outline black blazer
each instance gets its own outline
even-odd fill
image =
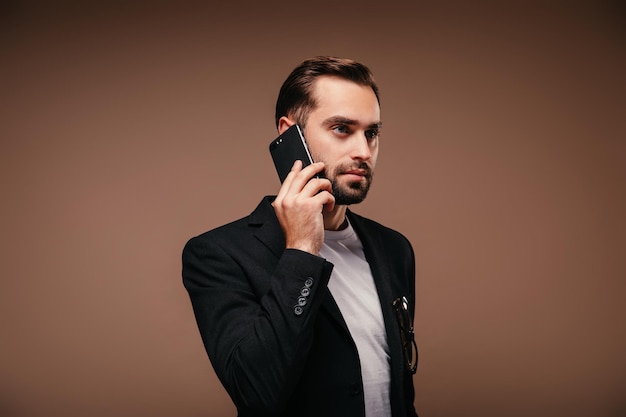
[[[188,291],[205,348],[217,375],[234,402],[240,416],[295,416],[338,417],[365,416],[365,410],[359,360],[357,350],[339,310],[327,287],[333,265],[322,258],[295,249],[285,249],[284,236],[271,205],[272,197],[266,197],[250,216],[190,239],[183,251],[183,282]],[[390,391],[393,416],[415,416],[413,377],[404,364],[399,329],[391,302],[397,297],[406,296],[414,313],[414,256],[409,241],[397,232],[348,211],[349,220],[360,238],[375,281],[382,307],[390,354],[391,386]],[[303,293],[305,304],[301,306]]]

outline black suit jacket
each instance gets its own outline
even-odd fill
[[[333,265],[322,258],[295,249],[285,249],[284,236],[271,205],[272,197],[266,197],[250,216],[190,239],[183,251],[183,282],[189,293],[197,322],[206,350],[217,375],[234,402],[240,416],[295,416],[337,417],[365,416],[365,409],[359,360],[357,350],[339,310],[327,287]],[[415,416],[412,376],[404,364],[399,328],[391,302],[397,297],[407,296],[413,315],[414,298],[414,256],[409,241],[397,232],[348,211],[349,219],[362,242],[378,291],[386,327],[390,358],[391,381],[390,396],[393,416]]]

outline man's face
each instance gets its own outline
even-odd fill
[[[317,79],[314,86],[314,96],[318,106],[309,113],[304,132],[308,146],[314,161],[323,161],[326,165],[324,176],[332,182],[336,204],[346,205],[359,203],[365,199],[373,178],[373,173],[378,154],[380,122],[380,108],[376,97],[372,89],[337,77],[324,76]]]

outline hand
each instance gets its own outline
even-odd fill
[[[322,171],[324,167],[324,162],[316,162],[302,169],[302,162],[298,160],[294,164],[290,172],[284,181],[272,206],[273,206],[286,239],[286,247],[301,250],[318,255],[324,240],[324,229],[323,210],[330,211],[334,209],[335,200],[332,194],[332,186],[329,180],[324,178],[311,178],[317,173]]]

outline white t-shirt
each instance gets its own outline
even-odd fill
[[[334,265],[328,287],[340,310],[358,350],[363,381],[366,417],[390,417],[391,413],[389,393],[390,389],[390,361],[385,328],[380,302],[369,264],[365,258],[362,245],[352,226],[348,225],[346,229],[335,231],[325,231],[324,244],[319,254]]]

